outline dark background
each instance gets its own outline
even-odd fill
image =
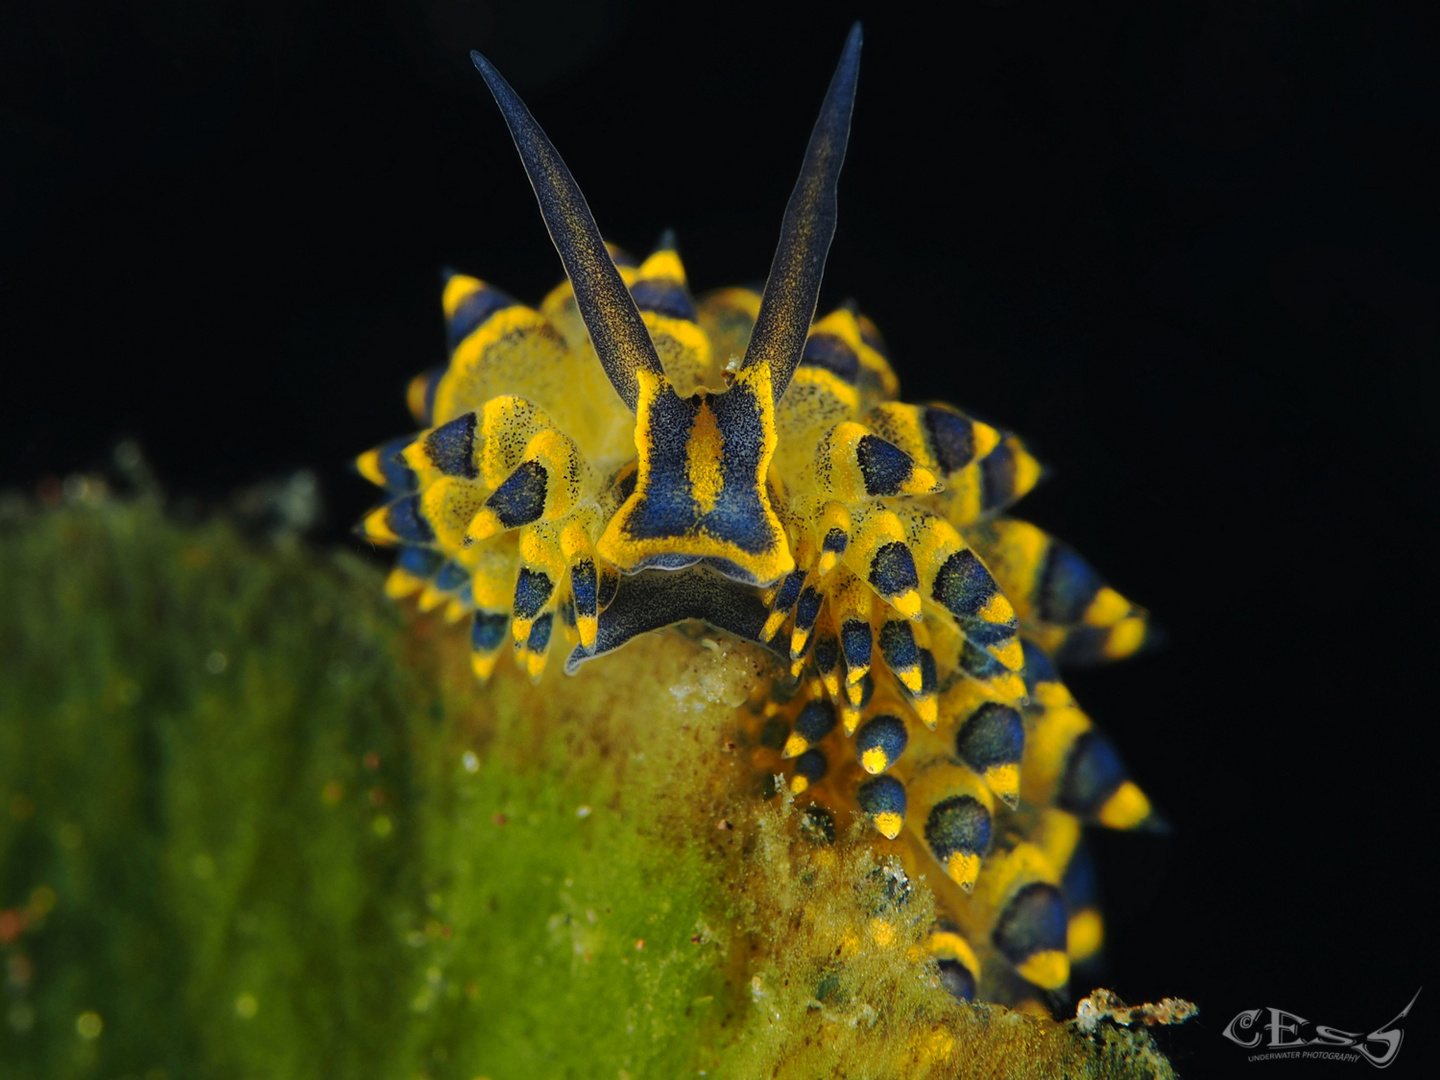
[[[571,165],[608,237],[643,254],[663,227],[676,227],[696,289],[761,278],[814,114],[851,17],[864,16],[868,43],[822,307],[854,295],[885,331],[909,400],[945,398],[1023,434],[1054,472],[1021,513],[1075,543],[1123,592],[1150,607],[1169,633],[1163,652],[1071,681],[1176,829],[1170,840],[1107,836],[1101,848],[1111,935],[1109,982],[1128,1000],[1196,999],[1201,1018],[1161,1039],[1193,1076],[1356,1069],[1347,1065],[1250,1064],[1219,1032],[1238,1010],[1272,1005],[1339,1028],[1368,1031],[1390,1019],[1435,972],[1434,645],[1437,444],[1432,419],[1440,324],[1440,210],[1435,169],[1440,53],[1411,8],[1373,3],[954,4],[942,24],[894,5],[838,4],[812,15],[636,3],[128,2],[47,1],[0,8],[0,486],[34,491],[45,477],[104,467],[118,439],[136,437],[170,492],[217,507],[237,488],[302,467],[317,470],[328,513],[318,538],[341,544],[371,496],[345,468],[353,453],[411,427],[402,399],[407,377],[444,358],[437,269],[452,264],[534,302],[561,274],[500,119],[465,54],[481,47],[524,95]],[[1440,984],[1419,998],[1394,1074],[1419,1075],[1434,1059]]]

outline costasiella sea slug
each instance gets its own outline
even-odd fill
[[[1057,675],[1057,667],[1126,658],[1147,641],[1147,615],[1109,586],[1068,546],[1007,511],[1036,484],[1041,468],[1019,439],[944,404],[904,404],[877,327],[850,305],[815,318],[822,271],[836,224],[836,190],[849,132],[861,46],[860,26],[851,31],[804,156],[763,292],[727,287],[694,300],[672,239],[639,263],[606,244],[571,173],[523,103],[484,56],[472,54],[509,127],[568,278],[532,309],[477,278],[454,274],[443,285],[450,363],[413,380],[408,403],[424,431],[389,441],[358,458],[358,469],[387,495],[359,528],[365,538],[400,550],[386,590],[469,623],[474,675],[488,680],[503,655],[538,682],[561,650],[565,672],[606,657],[636,637],[692,620],[759,645],[774,658],[736,722],[767,797],[785,789],[826,832],[860,820],[876,849],[934,888],[938,919],[927,940],[940,979],[956,998],[1023,1004],[1059,999],[1075,965],[1097,954],[1104,933],[1081,833],[1089,824],[1122,831],[1160,826],[1149,801]]]

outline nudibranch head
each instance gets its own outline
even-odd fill
[[[941,981],[956,994],[1012,1001],[1065,986],[1071,966],[1098,950],[1102,932],[1080,840],[1083,823],[1128,830],[1159,825],[1148,800],[1059,679],[1054,664],[1121,659],[1146,641],[1146,614],[1112,589],[1069,547],[1004,511],[1038,482],[1041,468],[1019,439],[942,404],[905,405],[876,327],[849,305],[815,319],[821,274],[835,228],[837,184],[848,137],[861,45],[859,24],[851,31],[813,131],[763,292],[728,287],[695,300],[670,235],[641,263],[606,245],[574,178],[524,105],[485,57],[471,54],[507,122],[568,278],[534,309],[474,277],[450,275],[442,292],[451,359],[411,384],[410,407],[425,431],[385,443],[357,459],[358,469],[388,496],[359,526],[363,537],[400,548],[386,591],[470,624],[474,672],[489,678],[509,641],[521,670],[539,680],[557,641],[568,645],[567,672],[650,631],[692,619],[757,643],[776,656],[775,671],[745,713],[752,761],[802,801],[858,816],[918,874],[930,873],[945,920],[931,939]]]

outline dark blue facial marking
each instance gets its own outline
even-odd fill
[[[822,594],[812,586],[808,586],[802,592],[797,603],[795,619],[797,629],[806,630],[812,628],[818,616],[823,599]]]
[[[470,581],[469,571],[452,561],[444,564],[435,575],[434,586],[438,589],[448,592],[455,592]]]
[[[867,751],[878,750],[884,754],[887,763],[893,763],[902,755],[908,743],[908,734],[904,722],[896,716],[883,714],[870,719],[860,728],[855,737],[857,758],[863,759]]]

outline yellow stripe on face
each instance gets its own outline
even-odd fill
[[[464,550],[459,557],[472,572],[472,596],[477,607],[491,611],[507,611],[511,605],[518,566],[517,552],[513,542],[497,541],[493,543],[478,544]]]
[[[746,462],[746,487],[753,492],[753,501],[727,490],[719,476],[703,480],[703,494],[716,500],[714,513],[701,513],[693,490],[691,456],[672,447],[664,452],[682,460],[659,459],[658,451],[667,444],[656,424],[678,416],[687,423],[687,442],[699,414],[684,415],[693,405],[678,399],[666,379],[643,370],[637,373],[639,388],[635,433],[639,462],[635,490],[607,524],[596,548],[603,558],[628,573],[674,558],[714,559],[728,565],[731,576],[767,587],[795,567],[783,526],[771,504],[766,479],[776,440],[769,365],[755,364],[740,373],[725,393],[708,397],[698,408],[712,410],[717,426],[723,413],[734,418],[737,424],[749,424],[746,446],[727,448],[731,457]],[[720,498],[751,516],[744,528],[762,542],[731,540],[737,523],[725,520]],[[703,477],[708,469],[721,470],[735,463],[701,462],[697,453],[692,472]],[[695,449],[725,449],[723,441],[705,435],[703,428]]]
[[[857,353],[865,346],[860,335],[860,328],[854,314],[846,308],[839,308],[813,323],[809,334],[830,334],[840,338],[849,348]]]
[[[695,418],[686,447],[686,469],[692,495],[702,515],[713,511],[724,487],[723,460],[725,441],[707,401],[702,404]]]
[[[962,527],[972,524],[979,518],[981,510],[981,486],[978,466],[973,464],[950,475],[947,479],[947,488],[942,497],[945,503],[945,510],[948,520],[957,526]]]
[[[497,311],[455,347],[448,369],[435,389],[433,421],[440,424],[474,409],[481,403],[504,394],[530,394],[535,383],[561,369],[569,355],[565,341],[543,315],[531,308],[518,305]]]
[[[1000,432],[990,425],[977,421],[972,421],[975,461],[981,460],[998,446],[1002,437]]]
[[[1021,669],[1024,663],[1023,648],[1018,639],[1013,638],[1008,641],[989,646],[986,650],[999,662],[1012,671],[1017,671]]]
[[[788,737],[782,751],[782,758],[787,759],[799,756],[810,748],[810,742],[804,737],[796,733],[792,733]]]
[[[938,702],[936,697],[932,694],[912,700],[911,704],[918,718],[932,730],[936,728],[938,721]]]
[[[923,683],[923,673],[918,666],[896,670],[892,669],[892,673],[905,689],[912,694],[917,694],[921,691]]]

